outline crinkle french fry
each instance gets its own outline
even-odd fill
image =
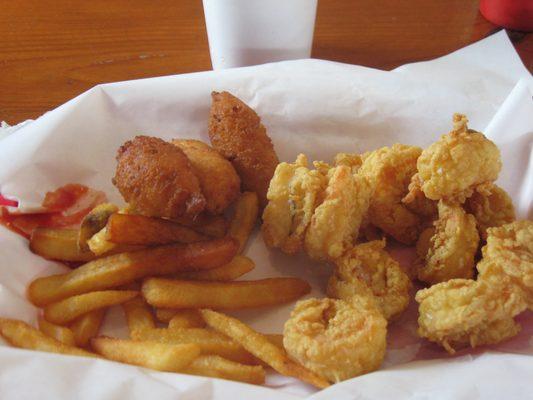
[[[130,334],[135,331],[145,329],[152,329],[156,327],[153,315],[150,308],[146,303],[144,299],[140,297],[137,297],[123,303],[122,306],[125,313],[126,318]]]
[[[136,291],[126,291],[111,290],[107,291],[97,291],[71,297],[49,305],[44,308],[44,318],[48,321],[62,325],[69,323],[82,315],[95,310],[108,307],[114,305],[120,304],[133,298],[140,293]]]
[[[236,202],[234,215],[229,225],[228,234],[239,242],[239,255],[243,251],[249,236],[254,227],[258,217],[259,209],[259,202],[257,194],[253,192],[244,192]]]
[[[95,260],[65,274],[55,275],[36,279],[30,285],[27,292],[28,297],[33,304],[43,306],[74,295],[111,288],[130,283],[145,276],[170,274],[185,270],[199,270],[219,267],[227,263],[235,256],[237,249],[237,244],[233,239],[225,238],[195,243],[170,245],[114,255]]]
[[[180,309],[176,310],[172,310],[176,312],[170,320],[168,326],[170,329],[191,328],[201,328],[205,326],[205,323],[202,317],[196,309]]]
[[[193,360],[182,372],[190,374],[204,376],[219,378],[244,382],[254,384],[262,384],[265,380],[265,370],[259,365],[254,366],[246,365],[231,361],[215,355],[203,355]]]
[[[181,272],[175,275],[175,278],[179,279],[194,280],[217,281],[231,281],[254,269],[255,265],[251,259],[240,255],[233,258],[233,260],[226,264],[220,267],[208,270],[199,271]]]
[[[196,358],[200,355],[200,348],[194,344],[168,344],[146,341],[138,341],[119,339],[104,337],[99,337],[91,339],[91,345],[94,350],[106,358],[111,360],[140,366],[161,371],[174,372],[178,372],[182,370]]]
[[[87,347],[89,343],[90,339],[97,336],[104,317],[107,310],[105,309],[98,309],[91,312],[85,314],[79,317],[70,324],[70,328],[74,335],[75,342],[78,347]]]
[[[48,321],[41,317],[39,317],[38,321],[39,329],[42,333],[59,341],[60,342],[70,346],[76,346],[74,334],[68,327],[66,327],[54,324]]]
[[[324,388],[330,385],[328,381],[293,361],[288,357],[285,351],[269,341],[267,337],[257,332],[242,322],[236,319],[214,311],[205,309],[200,311],[204,319],[208,325],[217,331],[227,336],[243,346],[246,350],[281,374],[298,378],[319,388]]]
[[[308,283],[296,278],[274,278],[252,281],[216,282],[196,281],[174,280],[158,278],[147,278],[142,285],[142,293],[148,303],[155,307],[166,308],[198,308],[207,307],[217,309],[240,309],[275,305],[292,301],[310,292],[310,287]]]
[[[190,228],[169,220],[138,215],[122,214],[113,214],[108,220],[105,234],[107,240],[114,243],[140,245],[156,245],[174,243],[191,243],[209,239],[207,237]]]
[[[217,332],[210,330],[198,328],[180,329],[171,329],[158,328],[154,329],[147,329],[139,331],[135,331],[132,338],[136,340],[145,340],[171,344],[193,343],[199,345],[203,354],[212,354],[220,356],[233,361],[245,364],[257,364],[257,360],[248,352],[239,345],[225,336]]]
[[[48,336],[24,322],[17,320],[0,318],[0,334],[7,342],[16,347],[33,350],[53,353],[93,357],[97,356],[84,350],[62,343],[55,339]]]

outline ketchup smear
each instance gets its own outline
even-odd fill
[[[38,227],[57,228],[75,227],[79,226],[84,217],[97,205],[106,201],[106,197],[104,193],[80,184],[68,184],[46,194],[42,204],[43,211],[31,213],[9,212],[5,206],[17,206],[18,202],[6,199],[0,195],[0,224],[4,225],[13,231],[29,239],[33,230]]]

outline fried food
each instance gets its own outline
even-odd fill
[[[201,189],[206,201],[205,209],[212,214],[221,214],[232,203],[239,197],[241,182],[239,177],[232,164],[215,150],[208,145],[198,140],[186,139],[174,139],[171,143],[179,147],[185,154],[189,160],[193,171],[199,181]]]
[[[434,224],[435,232],[430,239],[430,245],[423,261],[419,262],[418,279],[429,284],[434,284],[457,278],[469,279],[473,277],[475,262],[475,257],[479,244],[479,235],[477,231],[475,218],[463,210],[460,205],[441,200],[438,204],[439,218]]]
[[[134,332],[139,330],[150,329],[154,329],[156,326],[152,311],[144,299],[140,297],[136,297],[123,303],[122,304],[128,327],[130,333],[130,337],[134,337]]]
[[[265,371],[263,367],[257,365],[255,366],[245,365],[225,359],[219,356],[213,355],[207,355],[198,357],[187,366],[183,372],[189,374],[239,381],[252,384],[262,384],[265,380]]]
[[[316,207],[321,201],[322,194],[327,184],[327,177],[318,170],[309,170],[307,158],[304,154],[299,154],[294,164],[284,163],[279,164],[271,181],[267,195],[269,202],[264,210],[263,217],[262,233],[266,244],[271,247],[280,247],[285,253],[292,254],[297,253],[302,247],[305,235]]]
[[[30,283],[27,292],[28,299],[35,305],[42,306],[76,295],[99,290],[111,288],[130,283],[140,278],[147,276],[171,274],[179,272],[215,268],[225,264],[235,257],[237,249],[237,243],[232,239],[216,239],[211,241],[184,244],[168,245],[135,252],[123,253],[95,260],[67,273],[38,278]]]
[[[104,317],[107,310],[105,309],[97,309],[97,310],[87,313],[81,316],[74,321],[70,324],[70,328],[74,335],[75,342],[78,347],[87,347],[89,343],[90,339],[97,336],[102,322]]]
[[[96,259],[98,256],[90,251],[80,251],[78,247],[78,239],[79,231],[75,229],[35,228],[32,232],[29,245],[31,251],[47,259],[71,262],[86,262]]]
[[[419,235],[420,218],[403,204],[401,200],[407,193],[410,180],[416,171],[416,161],[422,150],[418,147],[399,144],[395,144],[391,147],[384,147],[362,155],[363,162],[359,172],[370,181],[372,195],[368,212],[369,222],[404,244],[414,244]]]
[[[477,226],[481,236],[485,241],[487,238],[487,229],[493,227],[498,227],[508,223],[512,222],[516,219],[515,210],[510,196],[501,188],[494,184],[490,183],[476,187],[471,197],[467,198],[464,206],[466,211],[473,215],[476,219]]]
[[[155,307],[166,308],[198,308],[207,307],[217,309],[242,309],[275,305],[293,301],[310,292],[310,287],[308,283],[297,278],[272,278],[254,281],[216,282],[175,280],[156,278],[148,278],[143,282],[142,291],[143,295],[149,304]]]
[[[203,309],[201,313],[206,323],[215,330],[229,337],[244,347],[246,350],[281,374],[298,378],[319,388],[324,388],[330,385],[325,379],[291,360],[287,355],[285,351],[274,344],[264,335],[257,332],[239,320],[211,310]]]
[[[236,97],[227,92],[213,92],[209,123],[209,137],[214,148],[227,159],[230,160],[241,179],[244,190],[258,193],[260,204],[264,207],[267,203],[266,196],[270,181],[279,162],[272,143],[266,132],[265,128],[261,123],[259,116],[249,107]]]
[[[439,202],[427,198],[422,190],[422,182],[418,173],[412,177],[408,187],[408,192],[402,200],[406,207],[412,212],[424,218],[434,219],[438,216],[437,203]]]
[[[418,334],[423,337],[444,347],[449,353],[453,354],[456,348],[468,346],[474,347],[485,344],[494,344],[516,335],[521,327],[512,319],[526,308],[523,298],[514,291],[500,285],[489,285],[482,281],[476,281],[464,279],[453,279],[448,281],[434,285],[427,289],[420,290],[416,295],[416,300],[419,304]]]
[[[137,341],[103,337],[99,337],[91,340],[92,348],[98,353],[110,360],[141,366],[155,370],[171,372],[180,372],[196,358],[200,355],[200,347],[194,344],[167,344],[145,341]]]
[[[225,236],[227,232],[228,224],[224,216],[222,215],[211,215],[204,212],[194,218],[195,219],[182,217],[174,218],[173,221],[191,228],[197,232],[204,235],[215,238],[221,238]]]
[[[13,346],[26,349],[53,353],[92,357],[96,357],[95,355],[87,351],[71,346],[65,344],[53,338],[48,336],[24,322],[19,320],[0,318],[0,334],[7,342]]]
[[[172,311],[176,312],[175,313],[170,320],[168,324],[168,329],[187,328],[201,328],[205,326],[205,323],[198,310],[196,309],[176,309]]]
[[[349,303],[342,300],[328,299],[311,299],[298,302],[292,312],[289,320],[285,323],[284,332],[284,346],[290,356],[320,376],[323,376],[332,382],[339,382],[377,369],[381,364],[385,354],[387,325],[386,321],[372,300],[359,296],[354,296]]]
[[[421,182],[421,189],[429,199],[438,200],[443,198],[462,202],[471,195],[475,186],[496,180],[501,169],[500,152],[496,145],[481,133],[467,128],[467,116],[460,114],[454,114],[453,119],[454,128],[451,132],[444,135],[437,141],[424,150],[417,161],[418,178]]]
[[[334,159],[334,166],[338,166],[343,165],[347,166],[351,168],[353,173],[356,173],[362,165],[362,159],[361,155],[357,154],[347,153],[337,153]]]
[[[128,291],[111,290],[107,291],[97,291],[70,297],[55,303],[46,306],[43,311],[45,320],[61,325],[64,325],[74,320],[82,315],[95,310],[121,304],[139,295],[138,291]]]
[[[103,203],[92,209],[83,219],[80,228],[78,238],[78,247],[82,252],[86,252],[90,250],[87,241],[94,235],[103,229],[106,225],[108,220],[111,215],[119,211],[119,207],[111,203]]]
[[[315,210],[305,236],[305,250],[312,259],[319,261],[334,260],[342,255],[354,243],[358,236],[360,226],[369,206],[371,194],[371,187],[365,177],[358,173],[353,175],[351,168],[345,165],[329,168],[327,186],[323,195],[323,201]]]
[[[479,273],[478,279],[492,285],[499,283],[507,286],[520,293],[525,300],[529,309],[533,311],[533,221],[527,220],[522,220],[501,226],[487,229],[487,244],[482,248],[483,258],[477,267]]]
[[[217,281],[221,282],[234,280],[243,275],[249,272],[255,268],[255,263],[250,258],[240,255],[235,257],[228,263],[219,267],[207,270],[183,272],[178,273],[174,277],[178,279],[190,280],[213,281]]]
[[[147,216],[173,218],[183,216],[194,217],[203,211],[206,205],[206,200],[201,190],[200,184],[186,155],[180,148],[155,137],[138,136],[120,146],[117,155],[117,167],[113,182],[124,198],[135,212]]]
[[[46,335],[53,338],[66,345],[71,346],[75,346],[75,340],[74,333],[67,327],[57,325],[47,321],[41,316],[38,321],[39,330]]]
[[[330,278],[327,289],[327,296],[343,300],[349,303],[354,296],[367,296],[374,297],[379,308],[386,320],[392,320],[398,317],[408,306],[410,297],[411,282],[409,278],[399,265],[385,250],[385,239],[361,244],[354,247],[337,260],[334,274]]]
[[[239,242],[239,248],[238,253],[241,254],[256,223],[259,212],[259,207],[257,194],[252,192],[244,192],[236,202],[234,214],[230,222],[228,233],[228,235]]]

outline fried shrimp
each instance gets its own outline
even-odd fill
[[[479,274],[477,279],[492,284],[500,283],[508,286],[520,293],[525,300],[530,310],[533,310],[533,221],[525,220],[521,220],[498,227],[489,228],[487,231],[487,244],[482,248],[483,259],[477,266]]]
[[[369,219],[371,223],[404,244],[414,244],[419,235],[420,218],[403,204],[401,200],[407,193],[409,181],[416,171],[416,162],[422,150],[417,147],[400,144],[396,144],[391,147],[384,147],[362,155],[363,162],[359,172],[369,180],[373,193],[369,208]]]
[[[437,201],[433,200],[427,198],[421,188],[422,183],[417,172],[412,178],[410,183],[409,183],[407,195],[402,199],[402,203],[412,212],[422,217],[429,218],[434,218],[438,215],[437,206]]]
[[[487,239],[487,229],[493,227],[498,227],[516,220],[515,210],[510,196],[501,188],[494,184],[490,183],[476,187],[472,196],[467,199],[464,206],[466,211],[473,215],[476,219],[478,229],[481,237],[485,240]]]
[[[372,300],[363,297],[355,296],[349,303],[342,300],[328,299],[312,299],[301,301],[297,303],[284,327],[284,346],[290,356],[312,371],[324,377],[332,382],[337,382],[376,370],[382,363],[386,347],[386,329],[387,323]]]
[[[512,319],[526,308],[523,298],[514,291],[500,285],[489,285],[482,281],[476,281],[464,279],[453,279],[419,291],[416,295],[416,300],[419,304],[418,334],[423,337],[444,347],[449,353],[453,354],[456,348],[468,346],[474,347],[485,344],[494,344],[514,336],[520,331],[520,326]]]
[[[211,214],[220,214],[232,203],[238,198],[240,191],[240,179],[231,163],[223,157],[216,151],[208,145],[198,140],[175,139],[171,143],[177,146],[185,153],[191,164],[194,173],[198,179],[201,187],[202,192],[206,200],[206,210]]]
[[[421,188],[428,199],[437,200],[444,198],[454,199],[462,203],[465,199],[471,195],[475,186],[496,180],[501,169],[500,152],[496,145],[481,133],[467,128],[467,117],[460,114],[454,114],[453,118],[454,128],[450,133],[444,135],[437,141],[424,150],[417,161],[418,177],[421,181]]]
[[[183,216],[194,217],[205,209],[206,201],[201,191],[200,184],[186,155],[176,146],[155,137],[138,136],[120,146],[117,155],[117,167],[113,182],[124,198],[135,212],[148,216],[173,218]]]
[[[306,230],[326,184],[326,178],[319,170],[309,170],[307,158],[301,153],[293,164],[285,163],[280,163],[277,168],[271,181],[267,195],[269,202],[264,210],[262,230],[264,241],[271,247],[278,247],[288,254],[293,254],[299,251],[302,246]]]
[[[345,165],[341,165],[328,170],[327,186],[323,195],[323,201],[315,210],[305,236],[305,250],[311,258],[318,261],[333,260],[341,256],[345,250],[351,246],[357,238],[362,220],[368,209],[371,193],[370,185],[365,177],[359,174],[353,174],[351,168]]]
[[[396,261],[384,250],[386,240],[380,240],[361,244],[354,247],[337,260],[334,274],[330,278],[327,289],[328,297],[338,298],[349,302],[354,295],[373,296],[384,317],[388,320],[392,320],[398,317],[407,307],[409,303],[409,294],[412,282]]]
[[[232,163],[241,179],[244,191],[257,192],[263,208],[267,203],[266,197],[270,181],[279,162],[271,140],[268,136],[265,128],[261,123],[259,116],[249,107],[236,97],[227,92],[213,92],[209,123],[209,136],[213,147]]]
[[[418,274],[419,280],[430,284],[434,284],[456,278],[472,278],[475,262],[474,258],[479,244],[479,235],[476,228],[475,218],[467,213],[457,204],[451,204],[441,200],[438,204],[439,219],[434,223],[435,233],[431,236],[428,250],[419,267]],[[427,231],[417,248],[417,252],[422,252],[427,242]]]

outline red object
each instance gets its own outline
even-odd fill
[[[68,184],[52,192],[47,192],[42,204],[43,210],[37,213],[30,213],[10,212],[3,206],[12,204],[4,204],[1,200],[12,202],[0,196],[0,224],[4,225],[13,231],[29,239],[34,228],[41,227],[57,228],[78,226],[81,222],[86,214],[92,210],[96,205],[105,202],[106,199],[103,193],[78,184]]]
[[[6,198],[0,194],[0,206],[17,207],[18,205],[18,201],[14,200],[10,200]]]
[[[533,31],[533,0],[480,0],[480,12],[489,21],[499,26],[509,29],[527,32]]]

